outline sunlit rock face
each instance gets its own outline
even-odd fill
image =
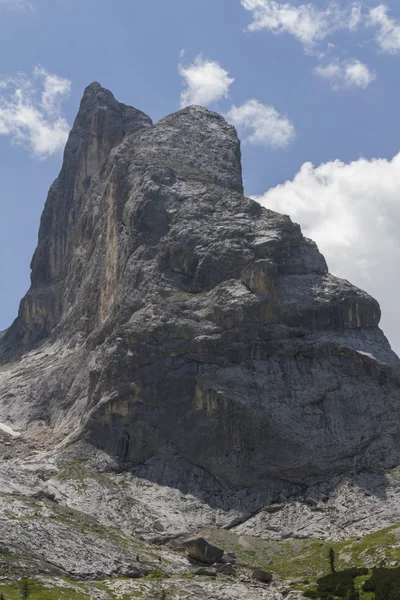
[[[65,149],[62,169],[58,178],[51,186],[41,221],[38,246],[32,259],[31,288],[21,303],[19,315],[8,337],[13,337],[13,345],[18,345],[18,350],[29,348],[43,338],[49,335],[65,313],[69,306],[65,301],[65,296],[69,291],[66,285],[73,258],[85,242],[86,226],[80,219],[84,210],[84,199],[93,177],[99,174],[102,167],[112,151],[124,138],[128,134],[152,125],[152,120],[141,112],[117,102],[109,91],[94,83],[86,89],[78,114]]]
[[[0,339],[0,417],[20,429],[42,426],[71,444],[81,441],[105,452],[124,469],[132,469],[144,477],[189,490],[193,484],[211,490],[216,482],[226,487],[226,503],[233,488],[254,494],[321,480],[336,473],[384,468],[399,464],[400,441],[399,362],[379,328],[380,306],[368,294],[329,274],[325,260],[316,247],[287,216],[270,211],[243,195],[240,144],[235,130],[221,116],[200,107],[188,107],[153,124],[146,114],[117,102],[110,92],[93,83],[86,91],[67,145],[61,174],[50,190],[40,226],[38,247],[32,261],[32,286],[22,302],[17,320]]]

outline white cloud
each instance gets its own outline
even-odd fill
[[[393,19],[389,17],[388,13],[389,9],[386,5],[381,4],[369,11],[369,24],[378,28],[376,39],[382,51],[386,53],[393,54],[400,52],[400,24]]]
[[[400,260],[400,153],[392,160],[379,159],[373,160],[361,159],[347,165],[338,160],[315,167],[310,163],[305,163],[293,180],[270,190],[257,200],[265,206],[276,211],[288,214],[301,225],[305,235],[315,240],[324,254],[333,273],[348,280],[364,289],[380,301],[383,311],[383,327],[389,335],[396,350],[400,353],[400,315],[398,307],[400,292],[399,264]]]
[[[229,77],[228,72],[221,67],[218,62],[203,59],[202,56],[197,56],[194,62],[187,66],[179,65],[179,71],[185,82],[185,89],[181,95],[181,107],[196,104],[207,106],[219,100],[228,96],[230,87],[235,79]]]
[[[34,70],[32,80],[28,79],[26,75],[20,75],[16,77],[0,81],[0,135],[6,135],[10,137],[13,143],[20,144],[30,149],[35,156],[45,157],[60,151],[64,148],[70,128],[66,120],[61,113],[61,103],[70,93],[71,85],[70,81],[48,72],[42,67],[38,66]]]
[[[33,9],[33,5],[27,0],[0,0],[0,9],[4,8],[12,10],[27,11],[32,11]]]
[[[359,87],[364,89],[370,85],[376,78],[376,74],[369,70],[368,66],[358,60],[354,59],[349,61],[337,62],[333,62],[325,66],[319,66],[315,68],[315,73],[320,77],[329,81],[333,89],[337,91],[338,89]]]
[[[323,40],[336,31],[343,29],[354,31],[362,21],[361,2],[353,2],[345,9],[341,9],[336,2],[330,2],[327,8],[322,10],[310,3],[295,6],[288,2],[282,3],[275,0],[241,0],[242,6],[247,10],[252,12],[253,20],[249,27],[250,30],[260,30],[265,29],[277,34],[286,32],[294,36],[306,47],[310,47]]]
[[[351,5],[349,18],[348,23],[348,29],[351,31],[355,31],[361,23],[363,19],[362,12],[362,6],[360,2],[355,2]],[[347,28],[343,26],[345,22],[342,22],[340,28],[340,29]],[[346,16],[346,13],[343,14]]]
[[[251,132],[246,141],[253,144],[258,144],[270,147],[286,147],[295,137],[295,130],[293,124],[285,117],[281,116],[273,106],[265,105],[254,99],[253,99],[238,107],[233,105],[226,118],[239,129],[248,130]]]

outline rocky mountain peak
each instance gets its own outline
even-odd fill
[[[243,193],[240,144],[235,128],[228,124],[223,117],[198,106],[191,106],[163,119],[153,126],[151,119],[141,111],[118,102],[110,92],[95,81],[86,88],[65,149],[61,173],[50,190],[41,221],[38,246],[32,260],[31,289],[22,301],[18,318],[6,336],[11,342],[7,352],[34,344],[51,333],[71,307],[66,302],[66,278],[76,276],[71,270],[75,257],[81,256],[82,236],[90,237],[89,229],[98,232],[100,224],[93,221],[99,216],[86,205],[87,192],[96,185],[96,178],[106,163],[112,150],[121,145],[111,170],[118,187],[128,175],[128,169],[148,167],[158,172],[152,184],[165,184],[171,171],[173,178],[212,184]],[[144,212],[152,214],[146,220],[149,229],[166,228],[161,214],[153,215],[152,210],[163,210],[160,205],[155,209],[153,200],[148,200]],[[91,313],[99,301],[90,295]],[[115,231],[123,226],[120,213],[115,224]],[[104,319],[104,309],[100,295],[100,321]],[[68,286],[70,291],[81,287],[82,282]],[[80,306],[80,313],[87,302]],[[108,244],[106,252],[111,252]]]
[[[117,102],[112,93],[96,82],[88,86],[85,91],[65,149],[63,168],[59,177],[64,178],[63,185],[67,183],[64,179],[70,179],[69,183],[74,185],[72,192],[74,201],[85,192],[90,183],[90,178],[97,173],[112,149],[120,143],[127,134],[136,132],[143,127],[148,127],[152,125],[151,119],[141,111]]]
[[[179,164],[179,172],[182,177],[219,185],[243,194],[243,188],[240,143],[235,128],[227,123],[223,117],[200,106],[190,106],[160,120],[147,140],[147,150],[155,156],[163,165],[170,160],[175,169]]]
[[[38,247],[32,262],[32,287],[22,301],[18,319],[0,340],[3,373],[0,386],[12,381],[16,395],[30,407],[22,413],[7,404],[2,409],[23,427],[40,422],[56,434],[66,426],[72,437],[108,454],[121,468],[138,469],[144,477],[159,478],[169,485],[186,486],[186,466],[195,464],[203,473],[206,487],[215,478],[236,489],[269,490],[288,481],[295,485],[354,468],[373,468],[397,464],[400,458],[392,413],[398,411],[399,362],[379,328],[380,305],[365,292],[329,274],[325,260],[316,247],[287,216],[276,214],[243,196],[240,145],[235,129],[221,116],[194,105],[153,123],[144,113],[120,103],[97,83],[87,88],[67,144],[61,173],[49,192],[40,227]],[[39,370],[47,375],[35,378],[27,371],[33,351],[43,352]],[[13,357],[22,358],[18,376],[13,376]],[[29,396],[24,389],[22,376],[29,377]],[[376,423],[376,408],[379,404],[381,419]]]
[[[122,104],[96,82],[86,89],[65,150],[61,173],[50,189],[40,224],[38,247],[32,260],[32,286],[21,302],[19,316],[9,330],[0,333],[0,513],[4,583],[38,575],[34,592],[49,594],[52,581],[60,591],[53,596],[123,597],[289,598],[301,600],[305,579],[325,571],[331,541],[314,543],[304,537],[343,540],[334,545],[339,567],[382,564],[398,556],[400,433],[400,363],[380,329],[380,305],[365,292],[329,274],[325,258],[289,217],[269,210],[243,195],[240,144],[235,130],[222,116],[197,106],[185,108],[154,123],[143,112]],[[370,544],[356,537],[397,523],[397,527],[375,534]],[[193,559],[217,566],[192,570]],[[189,560],[173,549],[186,549]]]
[[[12,353],[17,349],[25,348],[48,336],[63,315],[63,297],[65,293],[65,282],[77,242],[77,223],[84,207],[84,197],[91,184],[92,178],[98,175],[112,151],[128,135],[152,126],[152,120],[141,111],[117,102],[112,93],[96,82],[88,86],[85,91],[65,148],[63,165],[59,176],[50,188],[40,225],[38,245],[31,262],[31,287],[21,303],[18,318],[5,336],[7,353]]]

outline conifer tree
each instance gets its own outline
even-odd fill
[[[28,579],[22,579],[20,583],[20,591],[22,600],[28,600],[31,594],[31,587],[30,583]]]
[[[330,568],[332,573],[335,573],[335,553],[332,547],[331,547],[329,551],[329,558]]]

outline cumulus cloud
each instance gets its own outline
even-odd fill
[[[185,88],[181,95],[181,108],[193,104],[208,106],[219,100],[228,96],[230,87],[235,80],[229,77],[228,72],[220,66],[219,62],[204,59],[202,56],[197,56],[193,63],[187,66],[179,65],[179,71],[184,80]]]
[[[30,80],[26,75],[20,75],[0,81],[0,135],[6,135],[10,137],[13,143],[22,145],[31,150],[34,155],[41,157],[46,157],[58,152],[64,148],[70,128],[66,120],[61,113],[62,102],[69,95],[71,88],[71,84],[69,80],[50,73],[39,66],[34,69],[33,76]]]
[[[352,88],[357,87],[365,89],[376,79],[376,74],[369,69],[368,66],[358,60],[354,59],[349,61],[337,62],[333,62],[325,66],[319,66],[314,69],[315,73],[320,77],[329,81],[332,88],[336,91],[345,88]]]
[[[320,9],[311,3],[303,4],[296,6],[288,2],[283,3],[273,0],[241,0],[242,6],[252,13],[253,20],[249,27],[252,31],[265,29],[277,34],[288,33],[294,36],[306,47],[310,47],[323,40],[336,31],[343,29],[356,30],[362,19],[361,2],[352,2],[346,9],[341,9],[336,2],[330,2],[326,9]]]
[[[253,99],[240,106],[232,106],[226,118],[239,129],[251,132],[245,140],[252,144],[257,144],[272,148],[285,147],[295,138],[295,129],[292,123],[285,117],[279,114],[273,106],[265,105],[254,99]]]
[[[400,52],[400,24],[389,16],[389,8],[385,5],[382,4],[369,11],[369,24],[378,28],[376,39],[381,51],[386,53],[393,54]]]
[[[398,272],[400,261],[400,153],[391,160],[380,159],[372,160],[363,159],[347,164],[338,160],[315,167],[310,163],[305,163],[294,179],[270,190],[257,200],[270,209],[288,214],[301,225],[305,235],[316,241],[327,260],[331,271],[338,276],[349,280],[371,294],[380,301],[383,311],[383,326],[398,353],[400,352],[400,314],[398,308],[398,299],[400,295],[400,280]]]

